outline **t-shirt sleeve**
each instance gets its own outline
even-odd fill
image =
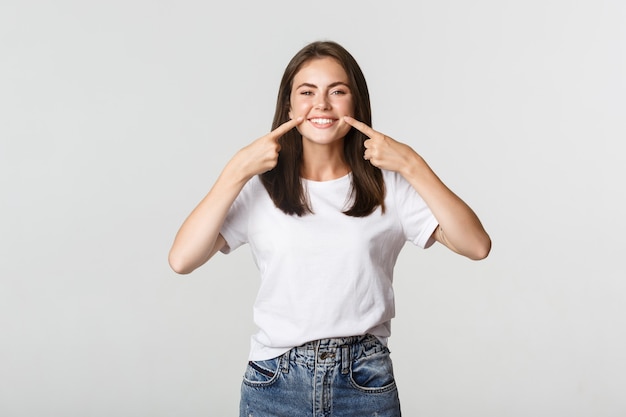
[[[233,203],[230,208],[220,231],[220,233],[224,238],[227,244],[221,249],[221,253],[228,254],[244,244],[248,242],[248,206],[250,198],[251,184],[252,180],[246,184]]]
[[[438,225],[438,221],[422,198],[412,186],[406,181],[402,175],[394,172],[390,174],[390,182],[392,186],[399,218],[401,223],[407,240],[422,248],[428,248],[434,243],[434,239],[431,238],[432,234]]]

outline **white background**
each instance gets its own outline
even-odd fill
[[[493,251],[488,259],[473,263],[438,246],[424,252],[410,245],[404,248],[396,269],[397,316],[390,342],[405,416],[436,417],[605,417],[626,415],[626,293],[623,142],[626,136],[626,2],[617,0],[349,1],[73,1],[3,1],[0,7],[0,414],[4,417],[155,417],[236,416],[239,390],[252,330],[251,309],[258,280],[247,246],[228,256],[220,255],[188,277],[177,276],[167,267],[166,254],[181,222],[207,191],[232,153],[269,130],[281,73],[292,55],[311,40],[330,39],[342,43],[360,62],[372,92],[374,128],[414,147],[450,187],[475,209],[493,239]]]

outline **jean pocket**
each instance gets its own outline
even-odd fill
[[[396,388],[395,377],[394,379],[392,362],[387,347],[382,350],[372,355],[359,358],[351,363],[350,376],[352,385],[356,388],[366,392],[377,393],[390,391]]]
[[[268,360],[256,361],[249,361],[243,379],[245,384],[252,386],[268,386],[274,383],[278,378],[280,373],[281,357]]]

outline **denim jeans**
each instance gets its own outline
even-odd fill
[[[308,343],[293,349],[281,356],[269,360],[249,362],[244,377],[241,389],[240,417],[364,417],[368,416],[387,417],[397,417],[401,415],[398,394],[388,349],[375,336],[368,335],[345,338],[324,339]]]

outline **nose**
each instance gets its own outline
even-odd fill
[[[319,95],[314,105],[314,108],[318,110],[326,110],[330,109],[330,103],[326,95]]]

